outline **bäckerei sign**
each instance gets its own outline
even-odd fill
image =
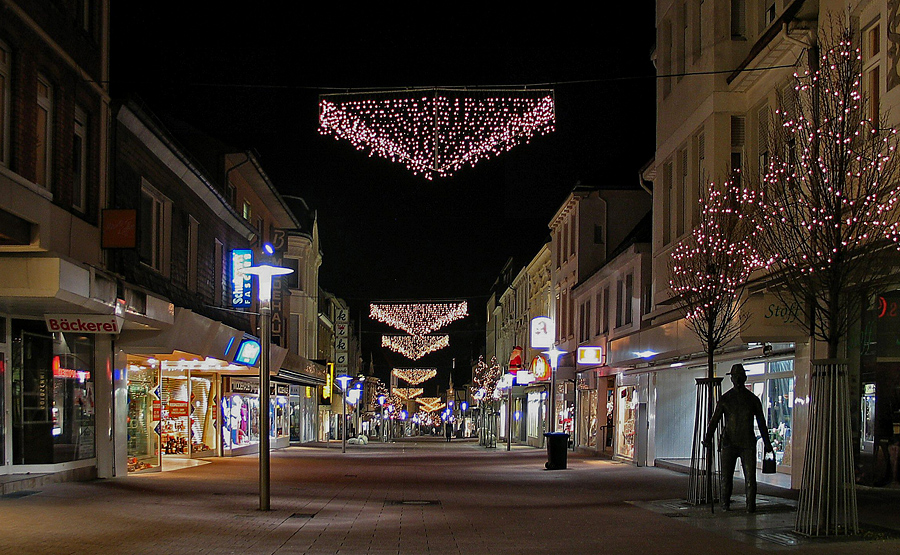
[[[119,334],[122,328],[123,319],[113,314],[45,314],[45,321],[49,332],[62,332],[96,334]]]

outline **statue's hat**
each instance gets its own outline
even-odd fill
[[[738,363],[733,365],[730,372],[726,375],[746,377],[746,372],[742,364]]]

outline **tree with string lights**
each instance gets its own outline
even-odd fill
[[[814,341],[810,383],[809,426],[796,527],[799,532],[810,535],[852,534],[858,532],[849,392],[847,335],[869,304],[871,295],[892,281],[890,259],[897,256],[890,240],[897,241],[900,222],[897,205],[898,193],[897,133],[878,112],[878,102],[862,94],[862,55],[853,42],[853,32],[844,21],[833,19],[830,26],[819,33],[818,44],[810,50],[805,70],[794,73],[794,88],[780,97],[767,142],[770,159],[760,186],[760,198],[753,204],[759,215],[757,229],[772,261],[772,289],[787,303],[799,305],[812,338],[825,344],[825,357],[816,356]]]
[[[712,503],[718,498],[718,480],[713,479],[713,469],[719,470],[715,445],[703,445],[703,437],[721,391],[721,378],[715,378],[714,354],[736,338],[748,319],[741,309],[747,299],[744,289],[752,273],[765,265],[758,255],[754,222],[744,208],[747,200],[754,197],[753,192],[739,188],[732,180],[721,184],[711,183],[701,193],[699,219],[691,234],[676,245],[669,260],[669,282],[676,305],[682,313],[689,329],[697,336],[707,357],[707,377],[697,380],[697,398],[688,499],[693,504]]]
[[[493,443],[492,438],[488,438],[488,433],[494,434],[494,426],[488,427],[492,420],[488,421],[488,415],[492,418],[496,411],[495,404],[497,397],[497,386],[503,374],[502,368],[494,356],[491,357],[490,364],[486,363],[481,354],[473,370],[473,398],[477,401],[481,420],[481,431],[479,440],[480,444],[487,446]]]

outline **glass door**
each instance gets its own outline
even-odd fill
[[[160,470],[160,432],[161,408],[159,374],[156,366],[129,359],[127,369],[128,415],[127,428],[127,442],[128,472],[134,472],[152,470]]]

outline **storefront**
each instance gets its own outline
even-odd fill
[[[222,401],[222,456],[230,456],[258,452],[260,421],[260,408],[259,379],[252,377],[225,377]],[[289,404],[290,384],[271,382],[270,387],[270,400],[268,412],[270,423],[270,444],[272,448],[282,448],[290,445],[290,408]]]
[[[45,314],[43,320],[0,315],[0,474],[41,473],[45,472],[68,473],[74,477],[85,478],[110,474],[107,467],[101,472],[98,463],[105,445],[98,445],[97,431],[104,421],[108,425],[109,403],[104,402],[105,394],[111,390],[111,385],[97,369],[109,360],[112,339],[121,327],[121,321],[112,314]]]
[[[576,386],[577,396],[576,407],[577,411],[576,426],[576,446],[580,449],[593,452],[597,452],[599,425],[598,417],[599,399],[597,386],[598,382],[596,370],[591,369],[580,372],[576,375]]]

